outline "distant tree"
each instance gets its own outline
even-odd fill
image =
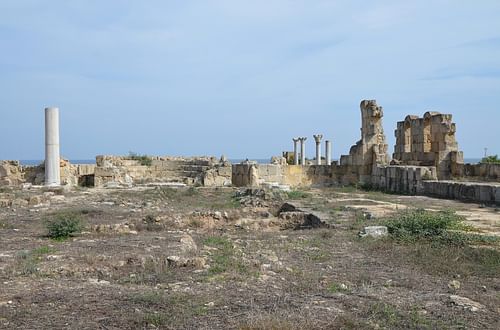
[[[481,163],[496,164],[500,164],[500,157],[499,159],[498,155],[492,155],[490,156],[484,157],[481,161]]]

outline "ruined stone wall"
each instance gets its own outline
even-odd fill
[[[20,184],[24,182],[24,174],[18,161],[0,161],[0,186],[15,186]]]
[[[0,161],[0,186],[18,186],[24,183],[29,183],[35,185],[43,185],[45,180],[45,168],[43,163],[37,166],[22,166],[19,161]],[[68,161],[63,159],[60,162],[61,184],[73,186],[79,185],[82,177],[87,176],[92,176],[94,173],[95,165],[89,164],[72,164]]]
[[[418,195],[477,202],[500,205],[500,183],[488,182],[476,182],[437,180],[437,169],[433,167],[409,166],[388,166],[386,167],[378,167],[374,173],[372,179],[372,184],[374,188],[379,189],[383,191],[403,194]]]
[[[335,163],[329,166],[325,165],[310,165],[306,166],[296,165],[281,165],[265,164],[244,163],[233,165],[232,175],[232,182],[234,186],[263,186],[271,184],[286,185],[292,187],[323,186],[342,185],[347,185],[356,184],[358,181],[359,168],[352,166],[340,166]]]
[[[182,183],[190,185],[196,184],[210,186],[222,186],[231,184],[231,164],[224,160],[220,161],[213,157],[150,157],[150,164],[141,164],[141,160],[131,159],[129,157],[107,156],[97,156],[94,181],[96,187],[113,186],[119,185],[128,186],[139,183]]]
[[[375,168],[372,177],[372,181],[371,183],[374,188],[384,191],[415,195],[424,193],[424,180],[437,180],[437,171],[435,167],[407,166],[385,166]]]
[[[243,163],[241,164],[234,164],[232,168],[232,182],[234,186],[262,186],[268,184],[288,185],[293,187],[313,185],[314,176],[307,172],[314,171],[311,166],[289,165],[261,164],[251,163]],[[330,174],[325,171],[324,176],[328,177]],[[315,178],[318,182],[320,173],[318,171],[318,177]]]
[[[463,177],[468,180],[491,181],[500,182],[500,164],[494,164],[482,163],[480,164],[465,164],[463,167]]]
[[[431,196],[449,199],[454,199],[466,201],[472,201],[490,204],[500,205],[500,183],[487,183],[456,181],[424,181],[423,186],[424,190],[422,194],[427,196]]]
[[[374,167],[381,165],[388,165],[390,160],[387,153],[388,147],[382,124],[383,112],[383,108],[377,105],[376,100],[363,100],[360,105],[362,119],[361,138],[350,150],[349,155],[342,155],[340,161],[340,166],[348,166],[357,169],[360,183],[369,183],[371,179],[371,175]]]
[[[438,179],[447,179],[463,175],[463,153],[458,150],[458,144],[455,137],[456,129],[456,125],[452,121],[452,115],[435,112],[426,112],[422,118],[412,115],[407,116],[404,121],[397,123],[397,129],[395,130],[396,142],[393,155],[394,163],[400,165],[427,166],[435,166],[437,170]]]

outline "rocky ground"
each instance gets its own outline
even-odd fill
[[[384,219],[406,208],[451,209],[464,216],[477,233],[493,237],[500,234],[500,212],[494,207],[421,197],[390,195],[347,188],[330,188],[291,192],[237,189],[149,187],[129,189],[78,189],[70,191],[43,191],[39,188],[27,186],[27,190],[0,190],[0,328],[11,329],[275,329],[447,329],[500,329],[500,255],[498,241],[478,245],[462,244],[437,245],[431,242],[400,242],[390,238],[359,238],[359,231],[367,226],[384,224]],[[81,219],[85,229],[79,234],[64,240],[54,240],[47,237],[46,221],[62,214]]]

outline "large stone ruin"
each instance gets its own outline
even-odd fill
[[[370,181],[372,171],[374,166],[381,165],[385,165],[389,164],[388,147],[382,124],[383,108],[377,105],[376,100],[363,100],[360,105],[362,119],[361,138],[350,150],[349,155],[342,155],[340,161],[340,166],[346,166],[355,167],[358,174],[360,182],[365,183]]]
[[[97,156],[94,181],[96,187],[115,186],[130,186],[134,184],[157,183],[180,183],[188,185],[221,186],[226,186],[231,185],[231,180],[232,172],[231,163],[224,158],[218,159],[214,157],[148,157],[148,163],[144,164],[139,160],[133,157],[105,156]]]
[[[455,136],[456,126],[450,114],[428,112],[421,118],[411,115],[397,123],[395,148],[392,162],[387,154],[388,148],[382,124],[383,108],[374,100],[364,100],[360,103],[361,119],[361,138],[350,150],[349,155],[341,155],[339,163],[331,160],[331,140],[325,140],[325,161],[321,156],[322,134],[313,135],[316,146],[316,158],[314,162],[305,159],[306,137],[294,138],[294,152],[285,152],[283,157],[273,157],[272,164],[259,164],[248,161],[233,165],[224,158],[206,157],[160,157],[96,156],[96,165],[74,165],[61,159],[59,163],[60,183],[64,185],[79,185],[101,187],[127,187],[138,184],[176,184],[214,186],[228,186],[277,187],[282,189],[301,186],[319,186],[364,184],[386,191],[410,194],[422,194],[451,198],[500,203],[500,164],[463,164],[463,153],[459,151]],[[0,166],[0,185],[18,186],[24,183],[39,185],[47,182],[45,175],[47,171],[44,164],[34,167],[20,166],[18,161],[1,161]],[[452,177],[455,181],[446,181]]]
[[[452,122],[452,114],[442,114],[438,112],[426,112],[422,118],[412,115],[407,116],[405,120],[397,123],[397,128],[395,132],[396,140],[393,157],[393,164],[402,165],[425,166],[433,166],[437,168],[437,175],[439,179],[448,179],[453,176],[460,177],[463,173],[463,154],[458,148],[458,144],[455,137],[456,129],[456,124]]]

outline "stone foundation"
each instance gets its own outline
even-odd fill
[[[141,164],[143,161],[128,157],[106,156],[97,156],[94,182],[96,187],[113,186],[119,185],[128,186],[135,184],[160,183],[181,183],[189,185],[223,186],[231,184],[231,164],[224,160],[219,161],[214,157],[192,157],[188,158],[180,157],[150,157],[147,164]]]
[[[24,183],[27,183],[35,185],[43,185],[45,181],[45,167],[43,163],[37,166],[24,166],[20,165],[19,161],[0,161],[0,186],[18,186]],[[64,185],[75,186],[79,184],[84,176],[94,176],[94,171],[96,166],[91,164],[72,164],[68,161],[64,159],[60,161],[60,182]]]
[[[462,172],[464,178],[469,180],[486,181],[491,181],[500,182],[500,164],[489,164],[486,163],[482,164],[464,164]]]

